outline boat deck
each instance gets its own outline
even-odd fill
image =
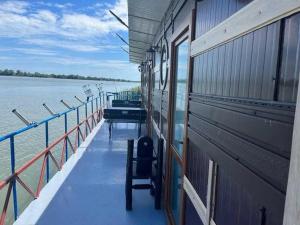
[[[150,195],[148,190],[138,190],[133,192],[133,210],[128,212],[125,208],[125,191],[124,184],[125,184],[127,140],[131,138],[137,139],[137,132],[138,126],[135,124],[114,124],[112,136],[112,140],[109,140],[108,124],[104,123],[84,153],[58,191],[36,224],[43,225],[51,225],[55,224],[66,225],[72,224],[73,225],[141,225],[163,225],[167,224],[163,210],[154,210],[154,200]]]

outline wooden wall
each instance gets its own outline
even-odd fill
[[[218,166],[217,174],[216,197],[213,219],[217,225],[281,225],[282,221],[289,165],[293,123],[300,66],[300,13],[281,20],[196,56],[193,61],[192,89],[189,94],[187,164],[186,175],[203,203],[206,207],[208,180],[209,160],[213,160]],[[188,0],[173,0],[167,12],[153,44],[160,45],[165,34],[170,49],[172,35],[181,27],[181,23],[190,15],[192,9],[196,4],[196,13],[195,36],[200,37],[252,1],[250,0],[204,0],[200,1]],[[156,64],[151,74],[152,86],[142,90],[151,89],[151,119],[152,135],[156,140],[159,136],[167,139],[169,98],[168,93],[169,81],[164,91],[159,81],[160,77],[159,65]],[[187,196],[185,204],[185,225],[203,224],[192,203]]]
[[[216,199],[213,220],[219,225],[282,224],[285,197],[287,182],[295,105],[300,65],[298,58],[300,53],[299,14],[296,14],[267,26],[215,48],[195,57],[192,85],[192,90],[189,96],[189,121],[188,136],[189,140],[188,155],[188,167],[187,176],[191,182],[204,204],[206,204],[206,189],[207,185],[202,179],[207,179],[208,171],[208,159],[213,160],[218,166],[216,193]],[[204,34],[250,1],[225,0],[219,5],[215,5],[216,1],[203,0],[197,4],[196,37]],[[187,218],[192,207],[187,204],[186,211]]]

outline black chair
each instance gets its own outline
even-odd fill
[[[134,140],[128,140],[127,166],[126,167],[126,182],[125,186],[126,202],[126,210],[132,210],[132,189],[150,189],[150,193],[154,196],[155,202],[155,209],[161,209],[162,176],[163,158],[163,139],[159,139],[158,143],[158,147],[156,152],[154,151],[153,142],[151,138],[147,136],[139,138],[137,146],[137,153],[135,158],[134,155]],[[133,181],[139,179],[148,179],[151,181],[146,184],[133,184]]]

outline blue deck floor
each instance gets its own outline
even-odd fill
[[[134,124],[114,124],[112,142],[108,138],[108,124],[104,123],[101,128],[84,154],[61,187],[39,220],[37,224],[42,225],[163,225],[167,224],[163,210],[154,210],[154,200],[150,195],[148,190],[138,190],[133,192],[133,211],[129,212],[125,211],[125,193],[124,189],[127,140],[129,138],[137,139],[137,126]]]

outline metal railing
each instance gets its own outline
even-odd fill
[[[141,96],[141,93],[138,91],[121,91],[123,92],[118,92],[116,96],[116,99],[121,100],[140,100]]]
[[[141,100],[141,98],[142,96],[140,91],[123,91],[119,92],[106,92],[106,103],[108,108],[111,104],[111,100],[137,100],[135,101]]]
[[[14,219],[16,220],[19,214],[18,212],[17,183],[28,193],[35,199],[39,197],[40,192],[45,182],[49,183],[50,175],[49,162],[50,164],[50,159],[58,171],[61,170],[64,164],[69,158],[68,152],[70,148],[75,154],[81,142],[85,140],[88,135],[93,129],[102,119],[102,105],[101,96],[90,100],[92,101],[83,102],[79,99],[75,97],[82,104],[76,107],[70,107],[65,102],[61,101],[68,109],[67,111],[55,114],[45,105],[43,106],[49,111],[52,116],[39,122],[28,123],[26,127],[13,132],[7,135],[0,137],[0,143],[6,140],[9,140],[10,151],[11,173],[8,177],[0,181],[0,193],[7,187],[4,203],[0,219],[0,225],[4,225],[6,220],[7,212],[11,196],[13,197],[13,211]],[[22,166],[16,169],[15,148],[15,137],[31,129],[38,127],[43,125],[45,126],[45,149],[36,155],[30,160]],[[33,166],[38,160],[42,160],[42,165],[40,169],[37,186],[34,188],[24,182],[24,180],[19,176],[24,173],[27,169]],[[49,143],[49,122],[61,116],[64,116],[64,134],[53,143]],[[73,111],[76,111],[77,125],[68,131],[68,114]],[[81,107],[85,107],[85,118],[80,122],[79,110]],[[54,156],[54,151],[57,151],[58,146],[60,156],[58,161]],[[87,115],[89,103],[91,106],[91,116]],[[71,141],[71,136],[75,134],[75,140]],[[61,150],[58,145],[62,144]],[[94,109],[96,103],[96,109]],[[0,206],[2,208],[2,202]]]

